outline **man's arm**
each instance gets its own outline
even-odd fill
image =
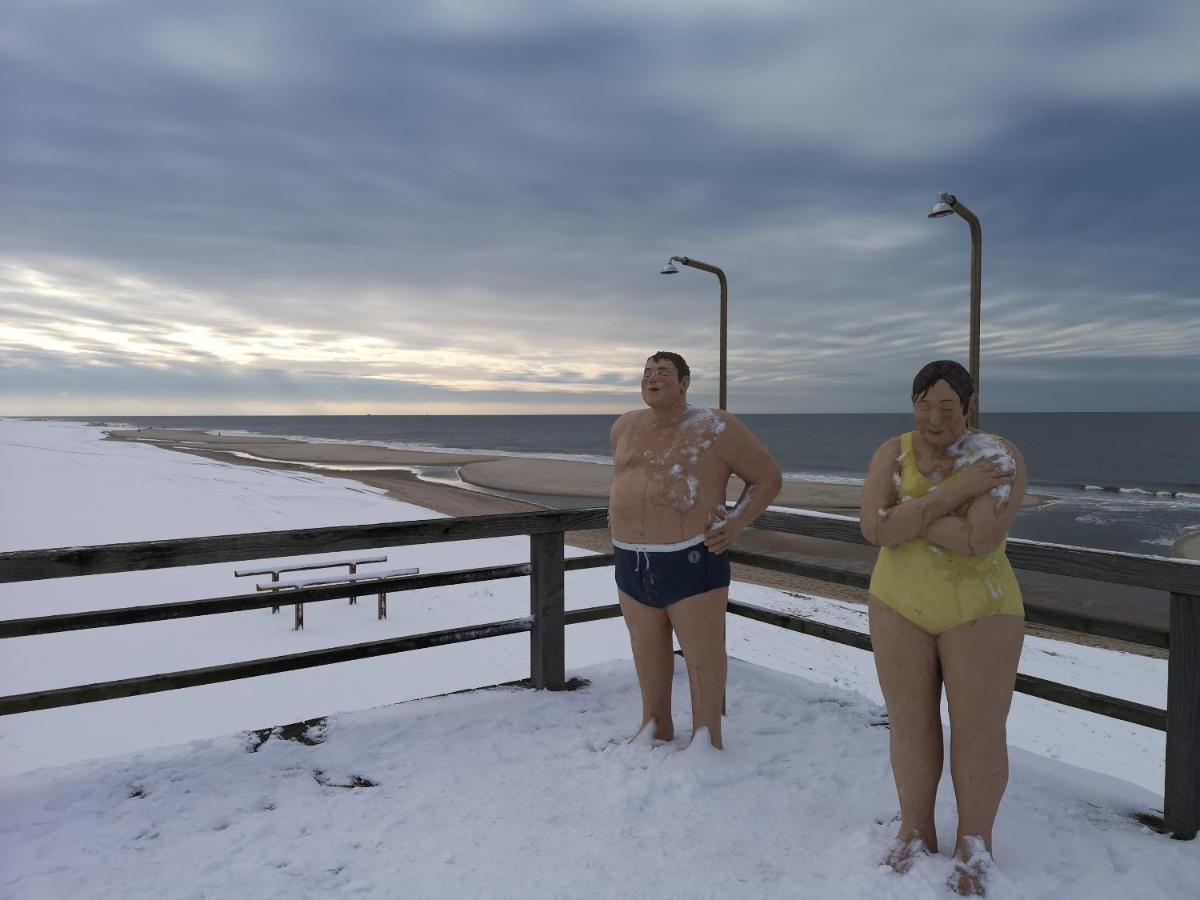
[[[617,472],[617,448],[628,427],[632,415],[630,411],[617,418],[610,431],[610,447],[613,459],[613,477],[612,484],[615,485]],[[612,527],[611,497],[611,485],[607,519],[610,531]]]
[[[616,463],[616,455],[617,447],[621,438],[628,427],[634,412],[626,412],[617,418],[610,431],[610,449],[613,457],[614,467]]]
[[[767,449],[740,420],[731,414],[720,412],[725,429],[716,442],[715,448],[722,460],[746,485],[733,509],[726,514],[722,511],[718,513],[718,519],[706,533],[705,542],[711,552],[721,554],[734,545],[739,534],[763,512],[777,496],[782,486],[782,476],[779,468]]]
[[[1016,447],[1005,441],[1004,445],[1012,457],[1015,467],[1008,496],[1003,501],[987,492],[974,499],[964,514],[951,514],[938,519],[930,524],[924,535],[930,542],[950,551],[966,555],[980,555],[991,552],[1000,546],[1020,509],[1027,487],[1027,472],[1022,456]]]

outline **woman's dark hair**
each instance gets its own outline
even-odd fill
[[[973,380],[967,370],[960,363],[950,360],[938,360],[926,364],[915,376],[912,388],[912,401],[915,403],[925,395],[931,387],[939,381],[945,381],[960,399],[964,414],[968,412],[970,397],[975,391]]]
[[[690,376],[690,368],[682,356],[674,352],[658,350],[649,358],[654,361],[669,360],[674,366],[680,380]]]

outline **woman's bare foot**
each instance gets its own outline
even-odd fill
[[[914,833],[906,839],[895,838],[881,864],[888,866],[898,875],[906,874],[912,867],[918,856],[927,855],[932,852],[927,842],[919,833]]]
[[[987,881],[994,864],[993,859],[982,838],[975,836],[967,836],[961,840],[955,854],[954,870],[948,882],[948,888],[962,896],[986,896]]]

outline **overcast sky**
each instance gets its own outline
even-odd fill
[[[648,351],[676,349],[694,366],[692,402],[716,404],[717,279],[694,269],[658,276],[668,255],[688,255],[723,266],[730,280],[730,409],[746,412],[904,411],[914,370],[932,358],[967,358],[969,230],[961,218],[926,219],[939,190],[953,191],[983,220],[983,408],[995,410],[1200,410],[1200,2],[1174,2],[842,2],[676,0],[591,2],[224,2],[5,0],[0,48],[0,414],[615,412],[638,404],[637,379]]]

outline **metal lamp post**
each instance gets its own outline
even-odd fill
[[[725,411],[727,403],[727,280],[724,272],[717,266],[685,256],[672,256],[659,273],[665,275],[678,274],[678,270],[673,263],[677,262],[683,265],[699,269],[716,275],[719,281],[720,291],[720,338],[719,361],[719,408]]]
[[[978,420],[980,381],[979,369],[980,363],[981,274],[982,236],[980,222],[974,214],[952,194],[943,192],[929,214],[929,218],[940,218],[954,213],[966,220],[969,225],[971,237],[970,344],[969,370],[976,390],[976,406],[969,416],[968,425],[978,429]]]

